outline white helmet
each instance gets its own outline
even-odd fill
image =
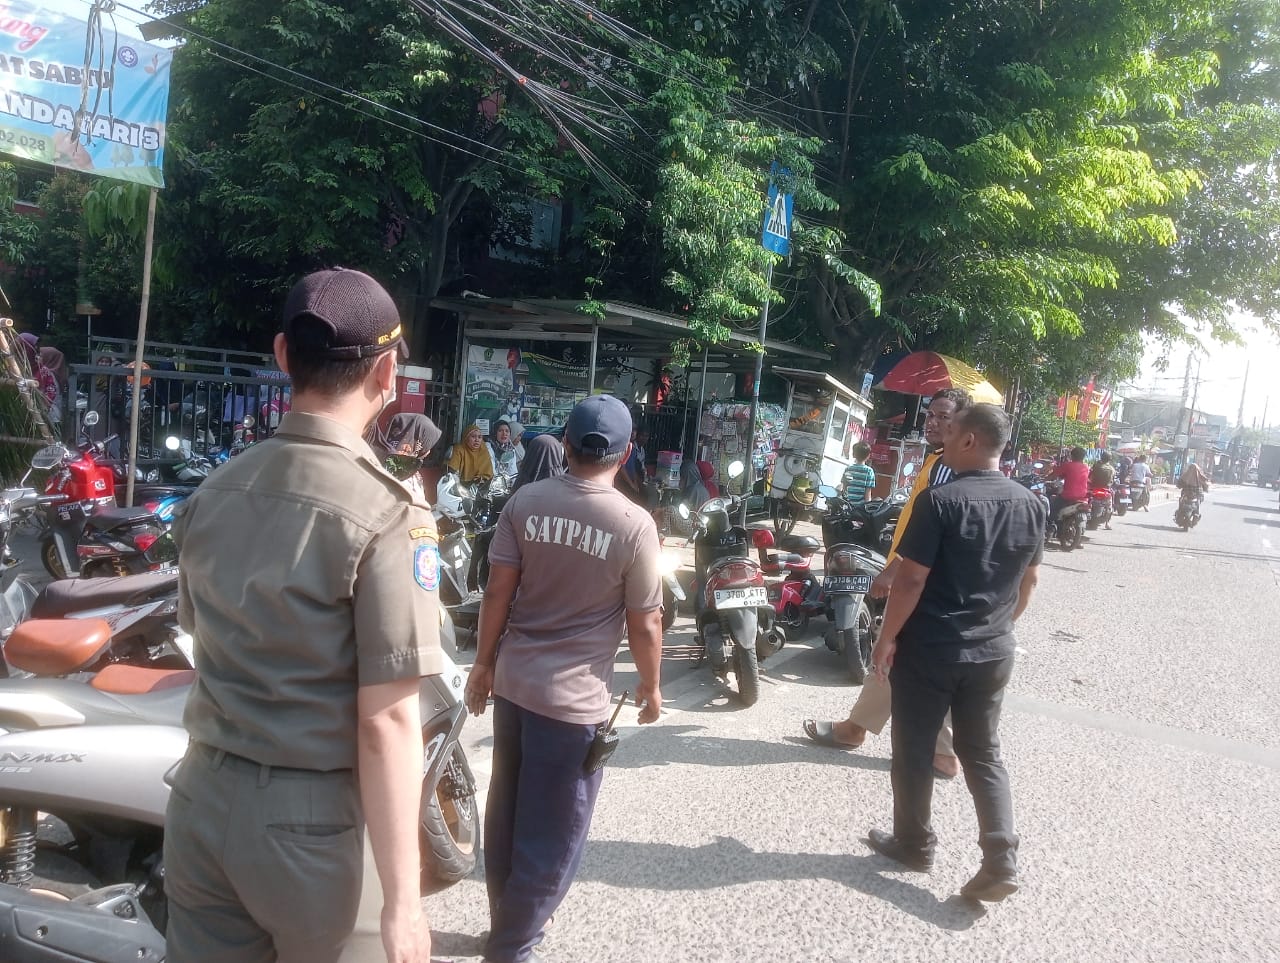
[[[448,472],[442,476],[437,486],[435,506],[436,511],[454,521],[459,521],[464,518],[466,514],[463,502],[463,492],[459,475],[453,472]]]

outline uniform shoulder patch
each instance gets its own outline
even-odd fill
[[[429,526],[413,527],[409,531],[409,539],[414,540],[424,538],[437,539],[438,537],[436,530]]]
[[[414,578],[423,590],[434,591],[438,588],[440,575],[440,560],[438,546],[432,542],[419,545],[415,550],[414,557]]]

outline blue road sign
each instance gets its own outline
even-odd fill
[[[761,242],[765,249],[783,256],[789,256],[791,249],[791,234],[794,200],[792,194],[781,192],[776,183],[771,180],[768,193],[768,206],[764,215]]]

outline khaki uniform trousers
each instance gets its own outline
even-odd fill
[[[887,681],[882,683],[875,674],[869,673],[856,701],[848,716],[849,722],[877,735],[881,733],[891,714],[891,686]],[[955,757],[952,739],[951,713],[948,712],[936,740],[935,754]]]
[[[357,783],[352,771],[323,772],[266,766],[193,742],[174,778],[167,812],[164,848],[165,890],[169,903],[167,946],[169,963],[337,963],[356,923],[363,875],[363,825]]]

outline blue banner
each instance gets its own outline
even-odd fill
[[[117,31],[109,16],[103,15],[100,30],[93,33],[94,48],[88,63],[84,62],[89,24],[34,0],[0,0],[0,152],[103,176],[158,187],[163,187],[163,157],[172,52]]]

